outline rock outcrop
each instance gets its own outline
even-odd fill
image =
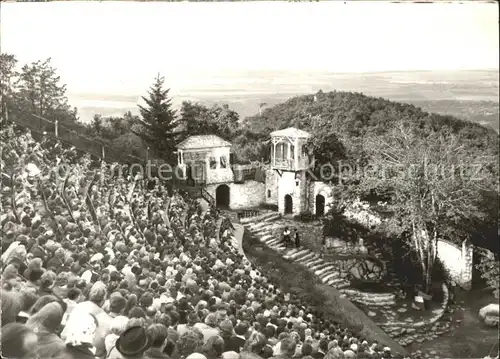
[[[499,325],[499,314],[500,310],[499,308],[499,304],[494,304],[492,303],[480,309],[479,314],[479,316],[483,321],[486,325],[494,327]]]

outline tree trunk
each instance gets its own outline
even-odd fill
[[[435,247],[434,242],[437,236],[435,233],[432,242],[429,237],[427,229],[422,229],[422,225],[417,225],[414,221],[412,224],[413,232],[413,244],[419,260],[422,271],[425,287],[424,289],[427,294],[429,293],[432,286],[432,270],[435,259]]]

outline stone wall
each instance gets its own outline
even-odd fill
[[[229,162],[229,155],[230,157],[229,147],[225,148],[214,148],[208,156],[207,161],[207,183],[215,184],[218,183],[233,182],[234,178],[234,175]],[[216,160],[216,169],[210,169],[209,158],[214,156]],[[226,159],[226,168],[221,167],[220,159],[223,155]]]
[[[452,280],[453,280],[461,287],[466,290],[470,289],[472,280],[473,262],[473,246],[465,240],[461,247],[453,243],[443,239],[439,239],[437,246],[437,255],[443,265],[448,271]],[[369,208],[369,204],[358,201],[347,208],[344,214],[348,219],[361,224],[367,227],[380,224],[381,220],[379,216]]]
[[[241,184],[234,184],[234,183],[230,185],[230,205],[231,209],[240,209],[252,207],[257,207],[263,203],[264,203],[266,195],[265,191],[266,187],[264,183],[259,182],[251,180],[248,180]]]
[[[301,175],[297,184],[295,176],[295,172],[287,171],[282,171],[280,177],[278,173],[278,205],[280,213],[285,213],[285,196],[290,195],[293,203],[292,212],[295,216],[299,214],[305,210],[305,190],[306,186],[305,177],[305,172],[300,172]]]
[[[316,214],[316,199],[317,195],[322,195],[325,199],[325,206],[324,213],[327,213],[330,208],[333,204],[334,199],[332,190],[330,185],[323,182],[315,181],[311,181],[309,189],[309,209],[311,213]]]
[[[265,203],[271,205],[278,205],[278,180],[279,176],[276,171],[271,169],[267,169],[265,175],[266,180],[265,183]]]
[[[472,255],[473,247],[466,242],[465,240],[461,247],[446,240],[440,239],[437,245],[437,255],[440,260],[448,271],[452,280],[454,280],[461,288],[468,290],[471,286],[473,264],[472,261]]]
[[[230,201],[229,205],[231,209],[240,209],[256,207],[265,202],[265,186],[263,183],[251,180],[248,180],[241,184],[229,183],[225,183],[229,188]],[[216,198],[216,190],[221,184],[213,184],[206,187],[207,192]]]

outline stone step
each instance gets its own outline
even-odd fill
[[[301,253],[303,249],[299,248],[292,248],[288,254],[289,260],[290,258],[291,257]]]
[[[265,226],[271,225],[270,224],[269,222],[261,221],[262,222],[258,222],[250,223],[249,225],[251,229],[256,230]]]
[[[345,294],[353,296],[356,296],[364,298],[365,297],[374,298],[374,300],[394,300],[396,296],[392,293],[381,293],[365,292],[358,290],[354,289],[350,289],[345,291]]]
[[[275,214],[271,216],[267,217],[262,220],[265,222],[271,222],[281,219],[281,214],[277,213],[278,214]]]
[[[305,255],[311,252],[309,249],[300,249],[299,247],[299,251],[293,254],[288,256],[289,258],[290,259],[295,261],[298,258],[300,258]]]
[[[325,275],[321,276],[320,278],[323,283],[327,283],[330,279],[335,278],[340,278],[338,272],[330,272]]]
[[[310,258],[307,260],[302,262],[302,264],[308,268],[308,269],[313,265],[316,263],[320,263],[321,260],[322,262],[321,256],[320,258],[319,253],[316,257]]]
[[[300,249],[302,248],[303,251],[307,250],[307,252],[303,252],[299,254],[298,255],[298,256],[293,259],[298,262],[302,260],[303,258],[310,257],[315,254],[314,252],[306,248],[301,247],[298,248]]]
[[[304,264],[312,260],[319,258],[319,255],[317,253],[311,252],[311,253],[297,260],[298,263]]]
[[[338,283],[340,284],[334,284],[330,286],[332,286],[339,290],[346,288],[350,286],[350,282],[343,281],[343,282]],[[343,294],[345,298],[345,296],[343,293],[342,296]]]
[[[340,273],[335,271],[331,271],[333,272],[327,272],[320,275],[319,277],[323,283],[329,282],[328,281],[329,279],[336,278],[340,278]]]
[[[314,272],[314,274],[318,276],[319,277],[324,273],[331,271],[337,268],[335,267],[337,266],[330,264],[330,265]]]
[[[274,239],[274,237],[270,235],[265,235],[261,237],[259,237],[260,242],[261,242],[265,243],[271,239]]]
[[[292,250],[291,248],[287,254],[290,255],[297,253],[299,250],[300,249],[294,248]]]
[[[349,286],[350,284],[349,282],[341,278],[338,278],[335,277],[328,279],[327,284],[334,287],[339,288],[343,285],[345,286]]]
[[[255,223],[267,220],[272,220],[281,218],[280,214],[276,212],[269,212],[258,216],[246,218],[241,218],[240,223],[244,224]]]
[[[266,233],[267,232],[272,232],[271,228],[268,226],[261,226],[263,227],[255,228],[248,228],[249,232],[254,235],[256,236],[258,235],[262,235]]]
[[[257,236],[258,235],[262,235],[268,232],[271,233],[273,232],[272,228],[269,226],[265,226],[267,227],[263,227],[255,229],[250,228],[250,233]]]
[[[329,262],[325,262],[324,260],[318,264],[315,265],[308,268],[312,271],[316,271],[322,269],[327,266],[332,264]]]
[[[286,248],[283,243],[279,243],[271,246],[269,247],[273,249],[281,252],[283,257],[287,248]]]
[[[315,260],[305,262],[304,264],[308,269],[312,269],[313,267],[321,264],[325,262],[323,260],[322,258],[316,258],[318,259],[313,259]]]
[[[284,241],[280,238],[269,237],[271,238],[266,241],[266,244],[270,246],[275,245],[282,242]]]

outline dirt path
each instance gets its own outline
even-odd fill
[[[473,291],[465,293],[460,297],[459,306],[455,311],[452,317],[452,323],[453,329],[434,340],[424,342],[420,344],[414,344],[409,347],[410,351],[421,350],[426,357],[434,357],[437,355],[441,358],[483,358],[489,354],[493,357],[497,355],[498,351],[498,333],[497,329],[484,326],[479,319],[478,313],[479,309],[488,304],[498,302],[492,295],[478,291]]]

